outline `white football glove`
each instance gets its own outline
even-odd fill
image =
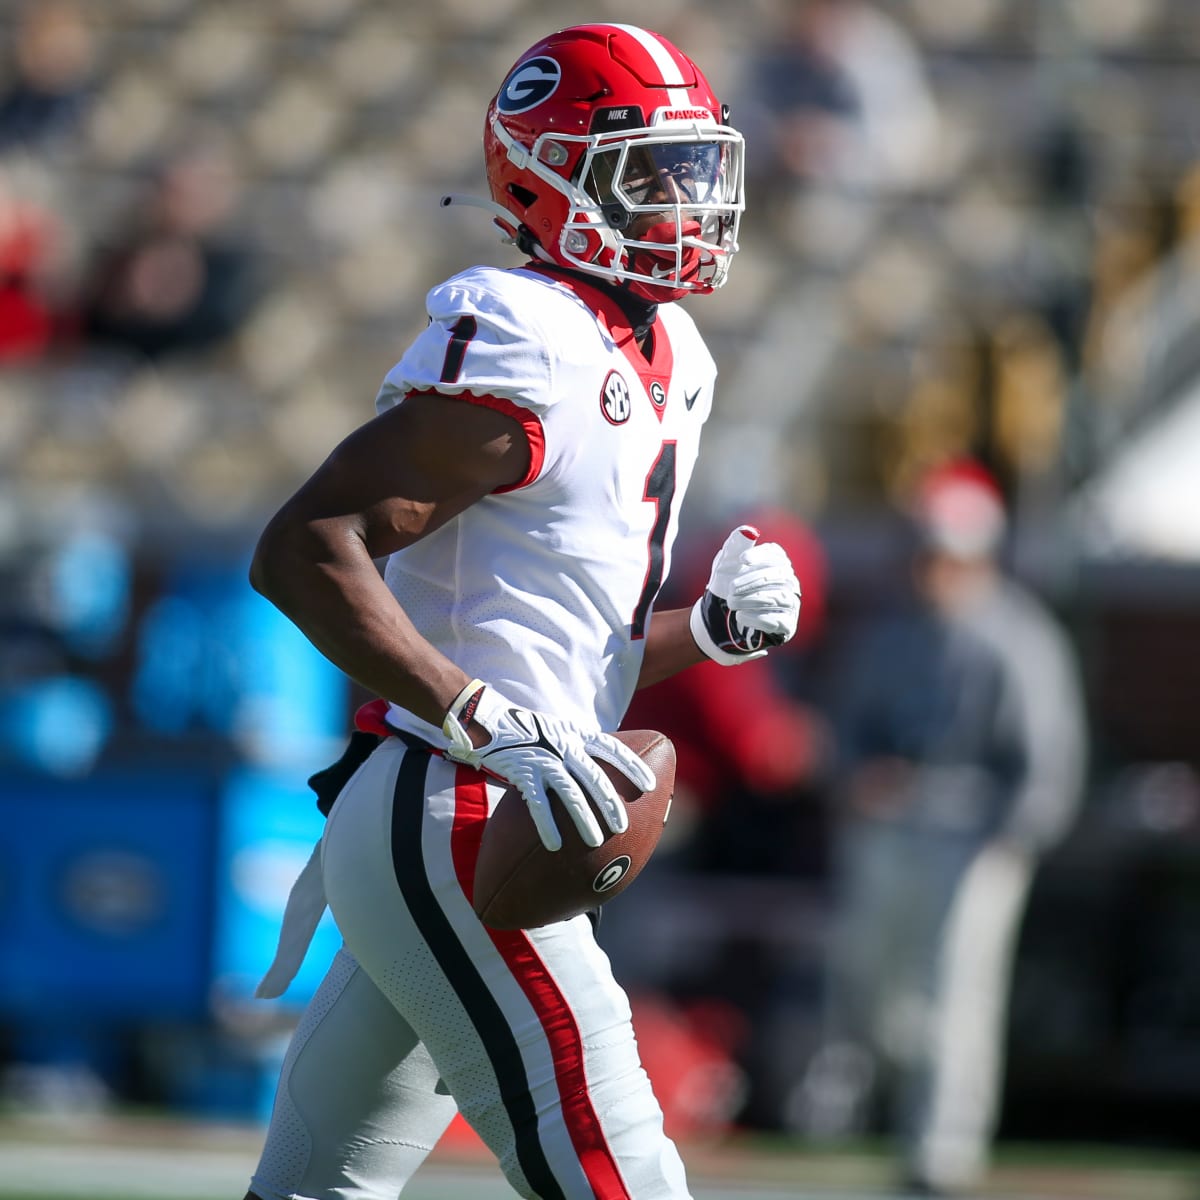
[[[768,648],[788,641],[796,633],[800,607],[800,586],[786,552],[776,543],[758,543],[758,530],[745,524],[732,532],[714,559],[707,588],[690,612],[690,628],[697,645],[708,657],[723,665],[736,665],[765,655]]]
[[[656,787],[656,776],[637,754],[616,739],[599,731],[584,730],[570,722],[511,703],[491,686],[475,678],[459,693],[446,715],[442,728],[450,742],[447,757],[483,770],[517,788],[525,800],[543,844],[551,851],[561,849],[562,839],[552,815],[549,792],[553,791],[568,811],[586,845],[596,847],[606,839],[592,809],[593,803],[610,831],[618,834],[628,828],[628,815],[610,780],[592,758],[599,758],[618,768],[643,792]],[[491,739],[481,747],[474,747],[466,730],[472,719],[489,733]]]

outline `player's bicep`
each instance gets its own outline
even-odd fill
[[[516,418],[493,408],[438,394],[418,393],[357,429],[344,440],[290,502],[295,516],[310,524],[331,522],[348,526],[362,538],[371,557],[380,558],[415,541],[493,491],[524,479],[531,459],[527,436]]]

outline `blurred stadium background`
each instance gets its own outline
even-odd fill
[[[119,1142],[113,1121],[131,1111],[254,1131],[264,1116],[285,1036],[335,944],[329,925],[283,1003],[251,1002],[289,885],[320,825],[302,780],[337,749],[357,696],[243,581],[253,538],[274,507],[370,409],[378,382],[422,322],[426,287],[470,261],[516,262],[477,211],[438,208],[442,192],[479,190],[483,105],[515,56],[550,28],[584,20],[635,20],[671,36],[703,64],[749,137],[750,193],[742,250],[727,289],[693,308],[721,364],[721,387],[690,509],[696,528],[757,505],[782,506],[814,530],[829,564],[825,633],[795,689],[819,708],[823,648],[889,579],[893,507],[925,467],[961,453],[982,456],[1000,480],[1013,509],[1012,563],[1068,623],[1084,664],[1095,757],[1082,821],[1037,877],[1014,980],[1001,1146],[1103,1147],[1137,1175],[1128,1195],[1182,1197],[1200,1135],[1200,436],[1200,10],[1194,0],[903,0],[882,5],[897,24],[863,69],[881,91],[851,110],[821,95],[797,153],[763,75],[805,0],[536,2],[532,0],[266,0],[252,5],[212,0],[0,0],[0,812],[0,1165],[5,1178],[49,1136]],[[747,1133],[779,1136],[770,1154],[828,1164],[790,1128],[786,1098],[810,1045],[827,906],[818,804],[802,823],[815,845],[794,872],[680,873],[644,890],[638,921],[669,949],[638,1002],[654,1074],[676,1132],[709,1147]],[[1122,1171],[1044,1177],[1032,1166],[1032,1193],[1100,1197]],[[776,995],[770,1046],[742,1054],[736,1034],[766,990]],[[839,1158],[812,1187],[870,1186],[871,1155],[857,1177]]]

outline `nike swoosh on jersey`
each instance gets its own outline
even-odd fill
[[[693,407],[701,392],[702,388],[698,388],[690,395],[685,393],[684,397],[686,409],[690,411]]]

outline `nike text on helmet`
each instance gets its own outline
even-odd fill
[[[486,170],[497,222],[521,247],[536,257],[620,282],[648,300],[663,301],[710,292],[725,282],[743,208],[743,140],[725,121],[724,111],[697,65],[662,36],[627,24],[594,24],[571,27],[548,37],[520,56],[488,108],[484,134]]]

